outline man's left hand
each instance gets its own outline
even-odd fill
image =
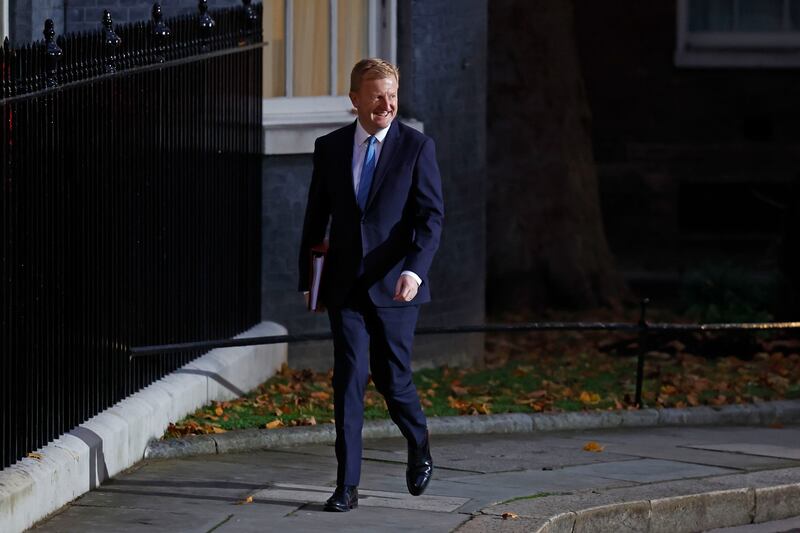
[[[395,294],[392,300],[406,302],[413,300],[417,293],[419,285],[411,276],[405,275],[401,275],[396,284]]]

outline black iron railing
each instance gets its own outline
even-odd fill
[[[0,243],[2,247],[0,328],[0,469],[7,466],[97,413],[199,355],[196,349],[130,364],[129,346],[231,336],[260,321],[260,178],[262,139],[262,64],[261,7],[245,0],[241,7],[208,12],[204,1],[196,15],[163,20],[157,3],[151,21],[114,27],[107,12],[97,32],[54,37],[52,21],[46,24],[44,41],[13,48],[6,40],[0,53],[1,89]]]
[[[503,333],[549,331],[619,331],[639,334],[639,348],[637,358],[634,405],[641,407],[645,359],[651,343],[650,338],[651,334],[666,333],[718,332],[800,331],[800,322],[740,323],[693,324],[673,323],[651,323],[646,320],[646,313],[649,300],[645,298],[641,304],[641,312],[639,321],[635,323],[607,322],[546,322],[467,325],[447,327],[422,327],[416,329],[416,335],[455,334],[499,332]],[[208,350],[227,347],[316,341],[333,339],[330,331],[300,334],[212,340],[130,347],[130,361],[154,357],[164,357],[189,350]]]

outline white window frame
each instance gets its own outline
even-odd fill
[[[678,0],[676,13],[677,21],[676,49],[674,58],[676,66],[692,68],[792,68],[800,66],[800,31],[789,31],[788,27],[781,31],[767,32],[752,32],[738,31],[716,32],[712,31],[694,32],[689,31],[689,0]],[[784,2],[784,25],[788,24],[788,9],[789,1]]]
[[[330,0],[330,74],[329,86],[331,94],[327,96],[292,97],[293,60],[292,31],[292,0],[285,0],[285,33],[286,97],[265,98],[263,104],[264,153],[269,155],[278,154],[304,154],[313,152],[314,139],[354,120],[353,110],[348,96],[336,95],[337,77],[337,2],[346,0]],[[397,48],[397,0],[368,0],[368,57],[380,56],[396,64]]]
[[[5,38],[9,36],[9,4],[8,0],[0,0],[0,45],[1,47]]]

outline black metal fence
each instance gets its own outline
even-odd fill
[[[128,348],[139,344],[232,336],[260,321],[260,195],[262,81],[261,6],[244,0],[241,7],[208,12],[204,1],[196,15],[162,20],[159,5],[154,5],[153,20],[114,28],[107,12],[97,32],[54,38],[51,21],[46,24],[45,41],[14,48],[6,41],[0,53],[2,92],[0,222],[2,261],[0,332],[0,469],[199,355],[197,350],[146,360],[129,361]]]

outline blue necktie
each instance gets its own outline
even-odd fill
[[[362,212],[364,211],[367,201],[376,165],[376,155],[375,144],[377,140],[375,136],[371,136],[367,139],[368,145],[363,165],[361,171],[360,179],[357,192],[357,203]]]

